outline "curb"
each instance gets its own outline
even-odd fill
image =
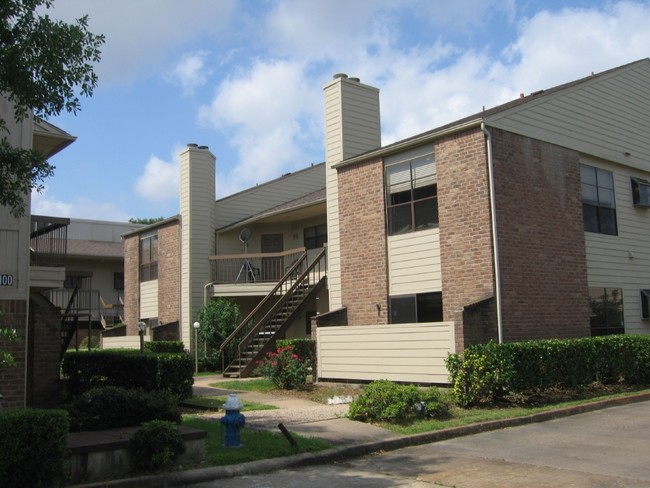
[[[454,438],[512,427],[542,422],[617,406],[641,402],[650,400],[650,393],[643,393],[620,398],[604,400],[542,412],[526,416],[489,421],[425,433],[397,437],[345,447],[334,448],[314,453],[304,453],[286,457],[274,458],[235,465],[201,468],[164,474],[70,486],[66,488],[97,488],[104,487],[127,488],[151,488],[180,486],[241,476],[258,474],[280,470],[312,465],[324,464],[351,458],[359,457],[379,451],[388,451],[413,446],[437,442]]]

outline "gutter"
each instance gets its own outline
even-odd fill
[[[494,182],[493,155],[492,152],[492,137],[490,131],[482,121],[481,128],[486,137],[487,160],[488,166],[489,191],[490,197],[491,223],[491,228],[493,236],[493,255],[495,270],[495,292],[497,319],[498,343],[503,344],[503,332],[501,302],[501,280],[499,259],[496,217],[496,208]]]

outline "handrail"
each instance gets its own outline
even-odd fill
[[[255,315],[276,293],[291,276],[297,268],[307,257],[306,251],[289,269],[274,287],[258,305],[249,314],[245,319],[241,321],[237,328],[224,340],[220,348],[223,359],[223,351],[227,345],[234,340],[234,339]]]
[[[241,361],[242,349],[248,346],[252,339],[273,315],[280,309],[293,293],[305,280],[309,280],[311,273],[317,265],[320,267],[322,259],[326,254],[326,248],[323,248],[308,267],[297,277],[293,281],[293,283],[271,307],[269,311],[259,320],[253,325],[244,338],[240,340],[237,346],[237,359]],[[295,276],[297,270],[308,257],[306,251],[289,269],[275,287],[241,323],[233,332],[222,344],[220,348],[222,360],[222,371],[225,371],[226,365],[226,358],[224,352],[226,348],[235,338],[239,336],[244,328],[248,326],[260,309],[271,300],[280,288],[287,284],[291,278]],[[319,272],[319,280],[322,278],[320,270]],[[227,359],[232,362],[232,357]]]
[[[220,255],[212,255],[207,258],[212,261],[233,259],[256,258],[263,258],[284,257],[293,254],[300,253],[304,253],[307,249],[303,246],[301,247],[287,250],[279,252],[261,253],[228,254]]]

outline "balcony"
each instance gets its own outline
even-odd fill
[[[61,287],[65,278],[65,263],[67,252],[67,227],[70,221],[66,218],[62,218],[32,215],[30,223],[30,288],[42,290]]]
[[[213,278],[213,290],[214,296],[263,296],[270,292],[291,266],[298,261],[306,251],[305,247],[301,247],[277,253],[254,253],[211,256],[210,261],[215,263],[215,274]],[[323,248],[307,250],[308,258],[305,263],[305,268]],[[300,268],[297,273],[303,272]]]

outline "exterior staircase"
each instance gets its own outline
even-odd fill
[[[326,282],[326,249],[324,248],[309,265],[306,252],[292,265],[274,288],[224,342],[220,348],[222,359],[224,377],[239,378],[251,376],[258,362],[269,352],[275,350],[275,339],[283,334],[289,326],[324,287]]]

